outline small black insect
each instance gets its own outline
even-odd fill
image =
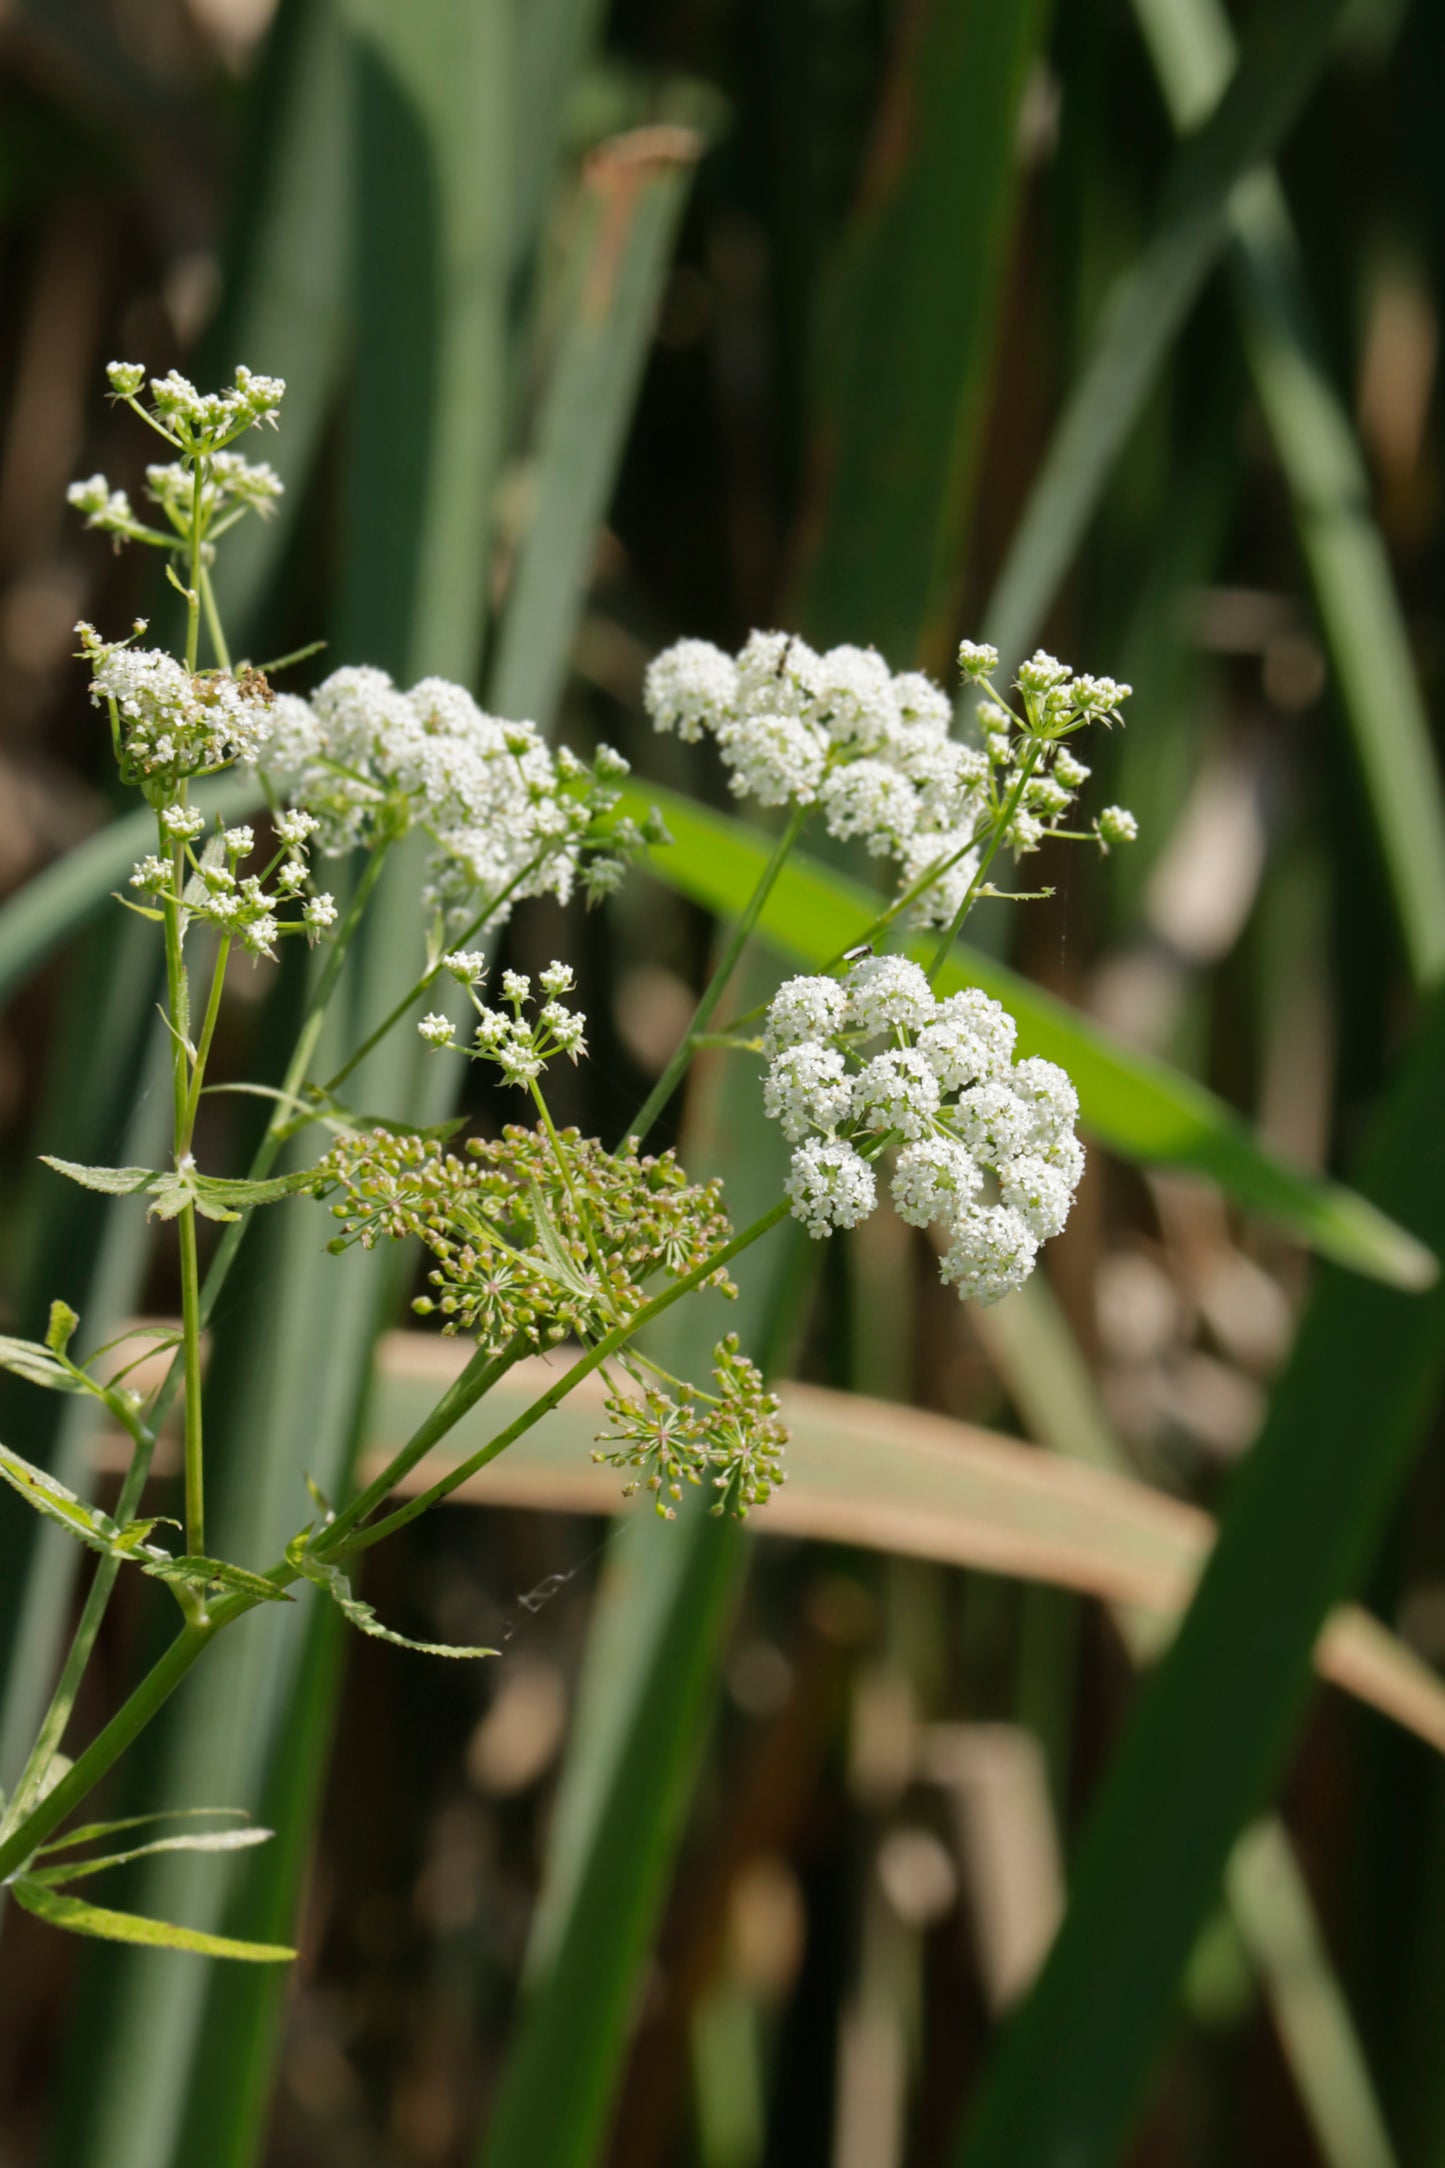
[[[842,960],[846,965],[851,965],[871,956],[875,953],[871,943],[863,942],[844,952]]]

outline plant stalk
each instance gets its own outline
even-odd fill
[[[970,911],[985,877],[1022,798],[1025,789],[1040,756],[1042,741],[1031,737],[1024,754],[1016,781],[997,818],[991,836],[977,870],[928,970],[929,984],[934,984]]]
[[[690,1063],[699,1034],[705,1031],[733,974],[744,947],[788,857],[801,834],[807,818],[807,808],[794,805],[745,908],[734,925],[717,966],[698,1003],[689,1026],[665,1068],[635,1116],[628,1133],[644,1140],[676,1091]]]

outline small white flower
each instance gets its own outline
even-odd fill
[[[802,1144],[793,1156],[786,1190],[792,1201],[792,1211],[813,1238],[824,1238],[837,1227],[852,1228],[871,1213],[876,1203],[876,1179],[871,1165],[846,1140],[813,1138]]]
[[[941,1103],[937,1079],[921,1053],[912,1048],[888,1050],[867,1061],[853,1083],[852,1114],[859,1126],[881,1131],[896,1130],[909,1139],[918,1139],[928,1131]]]
[[[892,1196],[899,1216],[911,1225],[922,1228],[937,1220],[953,1220],[982,1188],[982,1171],[953,1138],[935,1134],[908,1145],[899,1155],[892,1182]]]
[[[1027,692],[1043,695],[1064,685],[1071,676],[1069,667],[1040,648],[1029,660],[1021,665],[1018,672],[1018,685]]]
[[[169,863],[154,854],[149,854],[136,865],[128,883],[135,889],[155,892],[166,892],[170,887],[173,869]]]
[[[948,996],[938,1004],[934,1019],[918,1034],[918,1051],[926,1058],[944,1091],[954,1092],[974,1084],[1010,1063],[1016,1032],[1015,1022],[1001,1006],[974,987]]]
[[[783,714],[811,719],[819,684],[820,658],[807,643],[795,635],[774,631],[754,631],[737,658],[737,714]]]
[[[1041,1243],[1059,1235],[1066,1222],[1073,1199],[1073,1186],[1066,1178],[1064,1170],[1032,1155],[1023,1155],[1008,1163],[1001,1174],[1001,1191],[1003,1203],[1018,1212],[1036,1241]]]
[[[281,813],[275,823],[277,835],[282,844],[292,848],[298,848],[317,832],[320,824],[316,816],[303,808],[293,807]]]
[[[1097,817],[1096,828],[1101,844],[1106,851],[1110,846],[1136,841],[1138,834],[1138,823],[1133,813],[1121,806],[1108,806]]]
[[[585,1035],[586,1015],[568,1009],[558,1001],[553,1000],[544,1005],[539,1014],[539,1023],[550,1036],[553,1050],[566,1053],[575,1065],[581,1056],[587,1053]]]
[[[482,951],[452,951],[441,957],[441,967],[460,983],[469,985],[477,983],[486,975],[487,959]]]
[[[1037,1243],[1020,1214],[1009,1207],[968,1205],[952,1224],[952,1239],[939,1267],[943,1281],[956,1287],[961,1299],[972,1299],[987,1307],[1024,1284],[1037,1257]]]
[[[738,670],[731,658],[709,642],[685,638],[659,654],[648,667],[644,682],[643,703],[656,731],[675,733],[685,742],[696,742],[706,729],[716,731],[732,714],[738,691]]]
[[[509,969],[502,974],[501,988],[504,999],[518,1005],[526,1003],[531,997],[531,981],[528,975]]]
[[[222,841],[228,854],[238,858],[250,855],[255,846],[254,832],[249,825],[242,825],[224,830]]]
[[[303,908],[303,921],[309,931],[316,933],[329,929],[335,923],[339,914],[333,897],[328,893],[323,892],[310,897]]]
[[[284,897],[292,897],[303,887],[308,876],[308,868],[304,859],[293,856],[282,861],[274,876],[274,885],[278,895]]]
[[[1063,1136],[1071,1134],[1078,1117],[1079,1107],[1077,1092],[1069,1075],[1058,1065],[1036,1055],[1020,1061],[1010,1071],[1010,1082],[1016,1094],[1030,1111],[1032,1144],[1028,1147],[1047,1156],[1049,1149]]]
[[[961,1093],[954,1116],[957,1132],[969,1154],[984,1165],[997,1169],[1029,1147],[1033,1129],[1029,1109],[1002,1077],[991,1076]]]
[[[965,678],[977,682],[992,676],[999,666],[1000,658],[998,649],[990,644],[963,640],[960,644],[957,658],[960,669]]]
[[[909,959],[894,954],[865,958],[853,967],[846,982],[847,1017],[851,1027],[868,1036],[890,1029],[920,1030],[933,1018],[936,1003],[924,971]]]
[[[785,1137],[797,1143],[813,1129],[831,1132],[849,1113],[852,1089],[842,1054],[837,1049],[811,1040],[782,1049],[772,1060],[764,1082],[763,1104],[765,1115],[780,1122]]]
[[[453,1034],[452,1024],[446,1016],[437,1012],[431,1012],[421,1019],[417,1027],[420,1036],[433,1048],[445,1047],[451,1043]]]
[[[865,838],[871,856],[896,854],[916,827],[919,813],[918,795],[907,777],[881,760],[865,756],[832,772],[822,788],[821,803],[828,831],[838,840]]]
[[[570,966],[555,960],[540,973],[540,984],[545,994],[552,998],[573,991],[576,979]]]
[[[946,738],[952,725],[952,708],[948,695],[923,672],[906,672],[895,676],[893,683],[894,699],[903,722],[911,734],[938,739]]]
[[[819,660],[814,698],[816,711],[834,745],[867,754],[887,745],[899,732],[901,720],[891,671],[876,650],[844,645],[828,651]]]
[[[166,834],[176,840],[193,839],[202,833],[205,826],[204,814],[198,809],[190,808],[177,804],[164,807],[160,815],[160,823]]]
[[[1091,770],[1073,754],[1067,746],[1060,745],[1054,756],[1053,771],[1059,782],[1071,790],[1078,790],[1089,778]]]
[[[770,1055],[808,1041],[827,1040],[844,1028],[848,997],[843,983],[828,977],[797,976],[782,983],[769,1006],[763,1045]]]
[[[765,712],[727,722],[717,731],[721,757],[730,770],[729,786],[735,795],[752,795],[766,806],[811,802],[816,794],[826,761],[826,739],[814,725],[779,712]]]
[[[241,938],[247,950],[274,958],[274,944],[279,932],[278,921],[272,913],[265,911],[246,922],[241,926]]]

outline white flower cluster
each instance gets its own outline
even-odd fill
[[[118,542],[129,539],[177,547],[177,537],[187,537],[196,507],[194,472],[180,461],[147,466],[147,495],[164,511],[173,531],[168,535],[139,521],[124,490],[113,489],[103,473],[70,484],[66,500],[86,517],[87,527],[112,534]],[[247,461],[239,452],[218,451],[201,460],[200,508],[203,532],[217,537],[246,511],[253,510],[264,518],[271,514],[284,490],[280,478],[268,463]]]
[[[212,523],[220,512],[236,509],[253,509],[263,517],[269,516],[285,488],[270,463],[249,461],[239,452],[217,451],[203,461],[201,504],[203,528],[209,533],[217,532]],[[194,510],[194,478],[191,470],[180,462],[149,465],[146,470],[147,492],[177,527],[188,526]]]
[[[281,814],[275,822],[279,848],[260,874],[241,875],[239,867],[256,849],[255,831],[247,824],[218,830],[207,839],[198,857],[194,848],[205,830],[204,815],[197,809],[177,802],[160,808],[158,819],[171,854],[152,854],[139,861],[130,878],[130,887],[159,905],[171,900],[180,906],[182,928],[198,920],[239,941],[246,952],[275,958],[275,943],[282,935],[302,933],[312,945],[335,924],[339,913],[330,893],[305,894],[309,873],[306,848],[317,826],[313,817],[296,808]],[[177,850],[181,860],[178,883]]]
[[[539,983],[544,998],[529,1022],[522,1012],[534,1003],[530,976],[509,969],[502,974],[502,996],[513,1012],[488,1007],[472,990],[471,996],[478,1020],[468,1052],[473,1058],[493,1061],[508,1082],[527,1088],[541,1073],[547,1062],[558,1054],[566,1054],[574,1064],[587,1052],[584,1014],[566,1007],[559,997],[575,989],[571,968],[555,961],[540,973]],[[443,968],[471,989],[484,974],[487,960],[479,952],[458,952],[443,958]],[[417,1028],[422,1039],[435,1050],[452,1047],[456,1044],[450,1020],[440,1012],[424,1016]]]
[[[202,393],[174,368],[163,378],[150,380],[149,419],[184,450],[210,452],[266,421],[274,427],[286,387],[282,379],[258,375],[243,366],[236,367],[232,386],[217,393]],[[114,397],[136,406],[146,378],[142,364],[111,362],[106,372]]]
[[[492,924],[500,924],[517,899],[549,893],[566,902],[579,876],[591,898],[610,892],[624,869],[624,853],[656,838],[653,831],[613,816],[629,765],[605,745],[589,767],[565,749],[552,753],[531,723],[505,721],[483,712],[465,688],[433,677],[404,692],[381,669],[347,666],[332,673],[309,699],[278,695],[271,710],[273,729],[260,764],[274,786],[312,809],[320,821],[319,848],[334,855],[416,824],[434,840],[425,900],[457,928],[474,916],[478,898],[500,898]]]
[[[170,785],[237,760],[255,761],[271,733],[271,696],[264,682],[222,672],[190,673],[180,661],[161,650],[138,648],[129,642],[107,643],[84,621],[76,627],[83,654],[92,668],[91,698],[96,706],[109,705],[123,780],[153,784],[165,798]]]
[[[1074,1130],[1078,1100],[1065,1071],[1043,1059],[1012,1060],[1016,1025],[1000,1005],[973,988],[938,1000],[917,964],[887,954],[860,961],[844,980],[799,976],[782,985],[767,1012],[764,1108],[795,1146],[787,1187],[795,1217],[818,1239],[864,1220],[877,1205],[876,1159],[886,1146],[899,1147],[890,1188],[896,1210],[912,1226],[942,1225],[946,1239],[941,1275],[963,1297],[990,1304],[1024,1283],[1043,1242],[1062,1231],[1085,1160]]]
[[[715,740],[735,793],[769,806],[817,806],[831,836],[862,841],[871,854],[897,860],[903,889],[929,881],[915,908],[926,924],[951,923],[979,867],[978,848],[1002,815],[1018,777],[1024,737],[1036,738],[1031,773],[1002,839],[1017,852],[1032,850],[1057,826],[1088,771],[1056,741],[1095,716],[1108,721],[1130,690],[1109,680],[1078,678],[1047,656],[1037,655],[1018,675],[1026,713],[1020,718],[993,701],[981,709],[984,745],[970,748],[951,738],[952,709],[946,694],[921,672],[893,674],[877,651],[845,645],[820,654],[796,636],[756,631],[735,659],[704,640],[683,639],[657,657],[647,672],[643,699],[655,727],[690,742],[709,734]],[[964,677],[983,684],[999,664],[996,649],[965,641],[959,653]]]

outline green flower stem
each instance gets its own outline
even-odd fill
[[[229,673],[231,669],[229,649],[225,639],[209,570],[203,566],[199,572],[201,598],[209,634],[220,668]]]
[[[191,1556],[204,1555],[205,1549],[199,1273],[195,1205],[186,1205],[179,1217],[185,1395],[184,1472],[186,1549]]]
[[[1041,740],[1031,737],[1024,754],[1016,781],[998,816],[980,864],[950,925],[933,959],[928,972],[930,985],[934,984],[970,911],[989,868],[1023,796],[1024,791],[1040,756]]]
[[[625,1342],[775,1226],[791,1211],[791,1199],[784,1196],[752,1225],[606,1335],[580,1357],[542,1396],[485,1446],[452,1469],[425,1492],[342,1543],[341,1522],[328,1529],[316,1547],[317,1555],[347,1557],[370,1547],[431,1508],[506,1449],[556,1407],[588,1375],[603,1365]],[[415,1439],[371,1487],[372,1492],[389,1490],[428,1448],[414,1449]]]
[[[229,958],[232,936],[223,933],[218,946],[207,1004],[185,1107],[182,1150],[189,1149],[196,1119],[206,1066],[216,1026]]]
[[[406,1015],[412,1006],[428,989],[442,972],[442,961],[430,966],[322,1089],[329,1098],[370,1053]],[[460,949],[477,936],[520,886],[541,866],[544,854],[539,854],[513,877],[496,896],[491,898],[456,940],[455,946]]]
[[[981,825],[965,845],[930,866],[893,900],[863,931],[848,949],[838,951],[815,968],[820,975],[836,971],[851,951],[861,945],[870,945],[959,861],[984,841],[992,825],[991,821]],[[737,1045],[737,1033],[766,1015],[770,1003],[763,1002],[735,1017],[726,1034],[707,1039],[694,1031],[693,1044]]]
[[[699,1034],[705,1031],[728,985],[744,947],[788,857],[800,837],[807,818],[808,808],[795,804],[747,904],[735,924],[714,973],[700,999],[688,1029],[630,1126],[629,1132],[644,1140],[676,1091],[691,1060]]]
[[[318,1555],[327,1555],[362,1520],[383,1503],[398,1481],[434,1448],[435,1444],[529,1351],[530,1343],[520,1332],[501,1351],[491,1352],[479,1347],[466,1366],[383,1472],[328,1524],[313,1546]]]
[[[378,879],[389,839],[383,839],[373,850],[331,944],[323,968],[309,1002],[280,1088],[284,1101],[294,1100],[304,1079],[351,941]],[[231,1269],[247,1225],[245,1218],[228,1224],[200,1289],[199,1322],[202,1329],[207,1324]],[[279,1105],[247,1169],[246,1180],[265,1179],[291,1129]],[[158,1432],[173,1401],[182,1376],[182,1361],[174,1359],[152,1404],[150,1425]]]
[[[57,1685],[29,1755],[0,1822],[0,1830],[7,1831],[22,1820],[39,1794],[62,1740],[122,1561],[108,1556],[100,1560]],[[121,1526],[133,1518],[148,1474],[156,1443],[155,1432],[136,1420],[130,1426],[134,1449],[114,1516]]]
[[[607,1276],[590,1218],[578,1193],[567,1160],[540,1087],[534,1078],[529,1080],[529,1090],[540,1115],[564,1186],[582,1229],[587,1250],[598,1279],[599,1299],[609,1300]]]
[[[203,1459],[198,1268],[194,1204],[187,1204],[179,1215],[183,1324],[181,1368],[185,1386],[185,1519],[188,1548],[195,1553],[204,1551]],[[174,1117],[174,1157],[178,1168],[188,1151],[192,1078],[198,1060],[189,1044],[189,1003],[180,920],[180,901],[185,871],[185,843],[178,840],[174,848],[173,893],[166,898],[164,915],[168,1011],[172,1034]],[[180,803],[185,803],[185,784],[181,784]]]
[[[38,1789],[61,1743],[78,1686],[101,1628],[122,1562],[108,1557],[99,1560],[68,1652],[54,1698],[10,1806],[5,1827],[16,1819],[28,1782],[31,1795]],[[294,1048],[283,1089],[292,1097],[304,1077],[349,945],[380,872],[387,844],[384,839],[373,851],[331,945]],[[137,1514],[149,1474],[157,1437],[187,1368],[183,1352],[173,1359],[150,1410],[149,1423],[134,1426],[135,1450],[119,1495],[114,1517],[123,1525]],[[234,1261],[247,1222],[241,1220],[229,1224],[208,1271],[196,1305],[197,1338],[208,1321]],[[285,1132],[283,1122],[274,1117],[253,1158],[247,1179],[261,1180],[273,1164]],[[203,1049],[209,1046],[209,1033],[203,1033]]]
[[[222,1625],[252,1607],[256,1599],[240,1595],[219,1606],[207,1622],[188,1624],[73,1766],[23,1820],[0,1838],[0,1884],[11,1879],[43,1841],[95,1787],[165,1703]]]
[[[198,451],[193,457],[192,507],[189,540],[186,660],[187,672],[194,673],[197,668],[201,601],[202,502],[204,460]]]

